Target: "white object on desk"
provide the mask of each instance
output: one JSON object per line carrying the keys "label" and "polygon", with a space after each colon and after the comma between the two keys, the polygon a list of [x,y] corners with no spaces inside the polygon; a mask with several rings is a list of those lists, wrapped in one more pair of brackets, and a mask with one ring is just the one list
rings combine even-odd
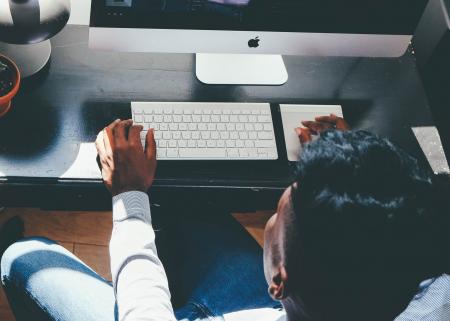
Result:
{"label": "white object on desk", "polygon": [[277,160],[278,156],[270,106],[270,103],[243,103],[167,102],[131,102],[131,108],[134,122],[143,126],[144,130],[141,134],[141,139],[144,146],[147,129],[151,128],[155,129],[155,139],[157,143],[157,159],[164,160]]}
{"label": "white object on desk", "polygon": [[301,150],[301,145],[298,136],[295,131],[295,128],[301,127],[301,121],[314,121],[317,116],[327,116],[334,113],[336,116],[343,117],[341,105],[293,105],[281,104],[280,107],[286,146],[288,159],[290,161],[298,161]]}

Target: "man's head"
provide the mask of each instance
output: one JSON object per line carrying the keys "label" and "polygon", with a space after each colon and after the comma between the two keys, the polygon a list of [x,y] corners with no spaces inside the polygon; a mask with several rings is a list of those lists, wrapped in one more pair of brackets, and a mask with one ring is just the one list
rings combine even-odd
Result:
{"label": "man's head", "polygon": [[447,247],[443,230],[449,208],[444,187],[438,188],[431,174],[419,168],[417,161],[388,141],[363,131],[351,132],[330,131],[322,134],[317,141],[306,145],[298,163],[295,180],[280,199],[277,213],[267,223],[265,237],[265,271],[271,295],[284,303],[288,313],[299,314],[300,310],[322,320],[391,320],[404,309],[416,291],[420,282],[443,272],[448,253],[444,252]]}

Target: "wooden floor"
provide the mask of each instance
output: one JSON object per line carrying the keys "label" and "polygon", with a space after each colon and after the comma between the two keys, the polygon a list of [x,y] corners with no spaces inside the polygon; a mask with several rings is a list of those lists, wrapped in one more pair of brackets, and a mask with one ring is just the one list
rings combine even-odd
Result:
{"label": "wooden floor", "polygon": [[[111,279],[109,261],[108,245],[112,227],[111,216],[111,212],[67,212],[45,211],[34,209],[22,209],[9,208],[0,213],[0,226],[11,217],[18,216],[22,218],[25,224],[25,236],[43,236],[57,241],[63,246],[79,257],[101,275],[109,280]],[[263,241],[263,232],[265,224],[273,211],[263,211],[255,213],[234,213],[233,215],[262,246]],[[3,291],[0,286],[0,321],[16,321],[10,310],[8,303]]]}

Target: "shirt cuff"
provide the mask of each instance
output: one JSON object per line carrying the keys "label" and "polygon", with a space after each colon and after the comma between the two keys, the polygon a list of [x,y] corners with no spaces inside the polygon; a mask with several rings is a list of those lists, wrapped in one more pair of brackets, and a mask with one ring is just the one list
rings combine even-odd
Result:
{"label": "shirt cuff", "polygon": [[140,219],[146,223],[151,224],[151,215],[149,198],[147,194],[142,192],[136,191],[131,191],[129,192],[122,193],[113,197],[113,222],[119,222],[124,221],[131,218]]}

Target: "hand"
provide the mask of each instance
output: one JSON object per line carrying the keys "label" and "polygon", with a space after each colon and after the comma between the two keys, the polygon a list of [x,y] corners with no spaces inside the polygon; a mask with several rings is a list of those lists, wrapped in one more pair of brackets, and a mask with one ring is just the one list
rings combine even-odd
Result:
{"label": "hand", "polygon": [[142,145],[140,138],[140,134],[144,127],[133,125],[132,119],[123,121],[116,120],[98,134],[96,141],[96,145],[100,161],[103,180],[106,186],[113,196],[129,191],[138,191],[147,192],[153,182],[157,165],[156,156],[156,146],[153,129],[147,131],[145,151]]}
{"label": "hand", "polygon": [[305,128],[294,128],[297,134],[302,145],[311,141],[312,141],[312,135],[318,135],[323,132],[330,129],[334,129],[344,131],[350,130],[350,127],[344,119],[333,114],[328,115],[330,116],[324,116],[316,117],[314,121],[303,121],[302,124]]}

